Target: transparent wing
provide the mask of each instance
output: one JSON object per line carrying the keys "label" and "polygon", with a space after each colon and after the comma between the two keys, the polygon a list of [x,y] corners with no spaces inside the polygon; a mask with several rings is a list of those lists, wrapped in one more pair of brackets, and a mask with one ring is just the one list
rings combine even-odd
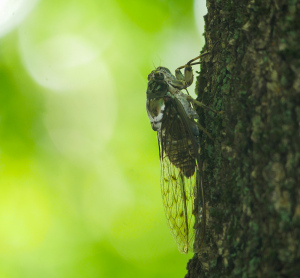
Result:
{"label": "transparent wing", "polygon": [[[166,117],[163,119],[161,131],[158,136],[160,151],[161,173],[161,191],[166,215],[171,233],[178,246],[179,252],[184,253],[191,251],[198,252],[202,244],[205,232],[205,218],[204,199],[199,168],[199,144],[197,137],[192,130],[192,125],[187,121],[191,121],[182,110],[178,109],[175,101],[168,104],[165,113]],[[195,235],[195,227],[201,224],[200,231],[200,242],[200,246],[194,245]],[[196,204],[196,196],[199,196],[200,200]],[[200,194],[196,194],[200,190]]]}
{"label": "transparent wing", "polygon": [[161,159],[161,189],[164,207],[170,230],[173,237],[177,244],[178,248],[181,253],[186,253],[190,250],[193,250],[194,238],[195,232],[194,228],[195,220],[194,213],[195,189],[196,179],[195,175],[189,178],[184,177],[180,172],[170,161],[167,156]]}

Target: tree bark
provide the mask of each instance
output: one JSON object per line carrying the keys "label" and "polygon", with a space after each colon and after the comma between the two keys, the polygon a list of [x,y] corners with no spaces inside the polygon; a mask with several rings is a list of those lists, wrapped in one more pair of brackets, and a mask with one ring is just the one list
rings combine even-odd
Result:
{"label": "tree bark", "polygon": [[211,55],[204,57],[197,83],[198,100],[214,109],[224,111],[222,115],[216,115],[209,111],[198,109],[202,124],[215,139],[213,143],[204,133],[201,142],[201,156],[203,163],[203,179],[207,210],[207,227],[204,245],[199,253],[194,255],[188,264],[188,277],[300,277],[300,203],[300,71],[300,0],[207,0],[208,13],[205,17],[206,51],[210,51],[215,43]]}

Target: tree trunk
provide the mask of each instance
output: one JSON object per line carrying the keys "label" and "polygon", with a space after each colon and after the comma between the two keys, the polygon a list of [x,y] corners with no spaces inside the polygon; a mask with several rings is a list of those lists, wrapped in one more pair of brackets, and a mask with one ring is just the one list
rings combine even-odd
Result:
{"label": "tree trunk", "polygon": [[208,13],[205,17],[206,27],[205,31],[206,43],[205,50],[213,52],[204,58],[197,84],[198,100],[214,109],[224,111],[220,116],[199,107],[198,112],[201,119],[201,123],[215,139],[213,143],[204,133],[202,139],[203,180],[207,209],[207,228],[205,241],[202,250],[189,261],[187,277],[300,277],[300,205],[299,201],[300,189],[300,29],[300,0],[207,0]]}

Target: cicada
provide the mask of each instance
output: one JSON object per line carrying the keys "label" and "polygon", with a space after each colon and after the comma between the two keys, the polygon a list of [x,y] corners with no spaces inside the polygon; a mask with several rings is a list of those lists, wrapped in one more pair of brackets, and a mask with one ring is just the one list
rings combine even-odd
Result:
{"label": "cicada", "polygon": [[[194,106],[195,105],[211,109],[181,91],[185,89],[193,83],[193,76],[192,65],[200,63],[194,61],[209,53],[205,53],[197,57],[175,71],[175,76],[166,67],[158,67],[148,75],[147,100],[146,107],[148,116],[153,130],[157,132],[161,170],[161,191],[166,215],[171,233],[177,244],[179,252],[184,253],[188,253],[189,251],[198,252],[203,243],[205,234],[206,210],[201,172],[202,168],[200,158],[200,130],[204,131],[211,139],[210,135],[198,122],[199,117]],[[179,70],[184,67],[184,74]],[[195,235],[197,239],[195,242]]]}

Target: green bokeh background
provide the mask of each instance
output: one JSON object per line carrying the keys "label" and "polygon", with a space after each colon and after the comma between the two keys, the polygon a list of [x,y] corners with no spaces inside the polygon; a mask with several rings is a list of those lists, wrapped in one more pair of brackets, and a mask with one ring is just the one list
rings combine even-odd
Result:
{"label": "green bokeh background", "polygon": [[15,1],[3,1],[10,4],[0,7],[0,85],[0,277],[183,277],[186,272],[185,267],[192,254],[184,255],[180,254],[168,230],[160,194],[160,169],[156,134],[152,131],[145,109],[147,76],[155,66],[164,65],[172,70],[198,55],[203,41],[201,34],[201,24],[197,26],[194,14],[200,18],[205,11],[196,9],[197,5],[191,1],[145,0],[141,1],[125,0],[101,1],[95,0],[75,1],[46,0],[37,2],[33,0],[23,0],[24,7],[18,7]]}

